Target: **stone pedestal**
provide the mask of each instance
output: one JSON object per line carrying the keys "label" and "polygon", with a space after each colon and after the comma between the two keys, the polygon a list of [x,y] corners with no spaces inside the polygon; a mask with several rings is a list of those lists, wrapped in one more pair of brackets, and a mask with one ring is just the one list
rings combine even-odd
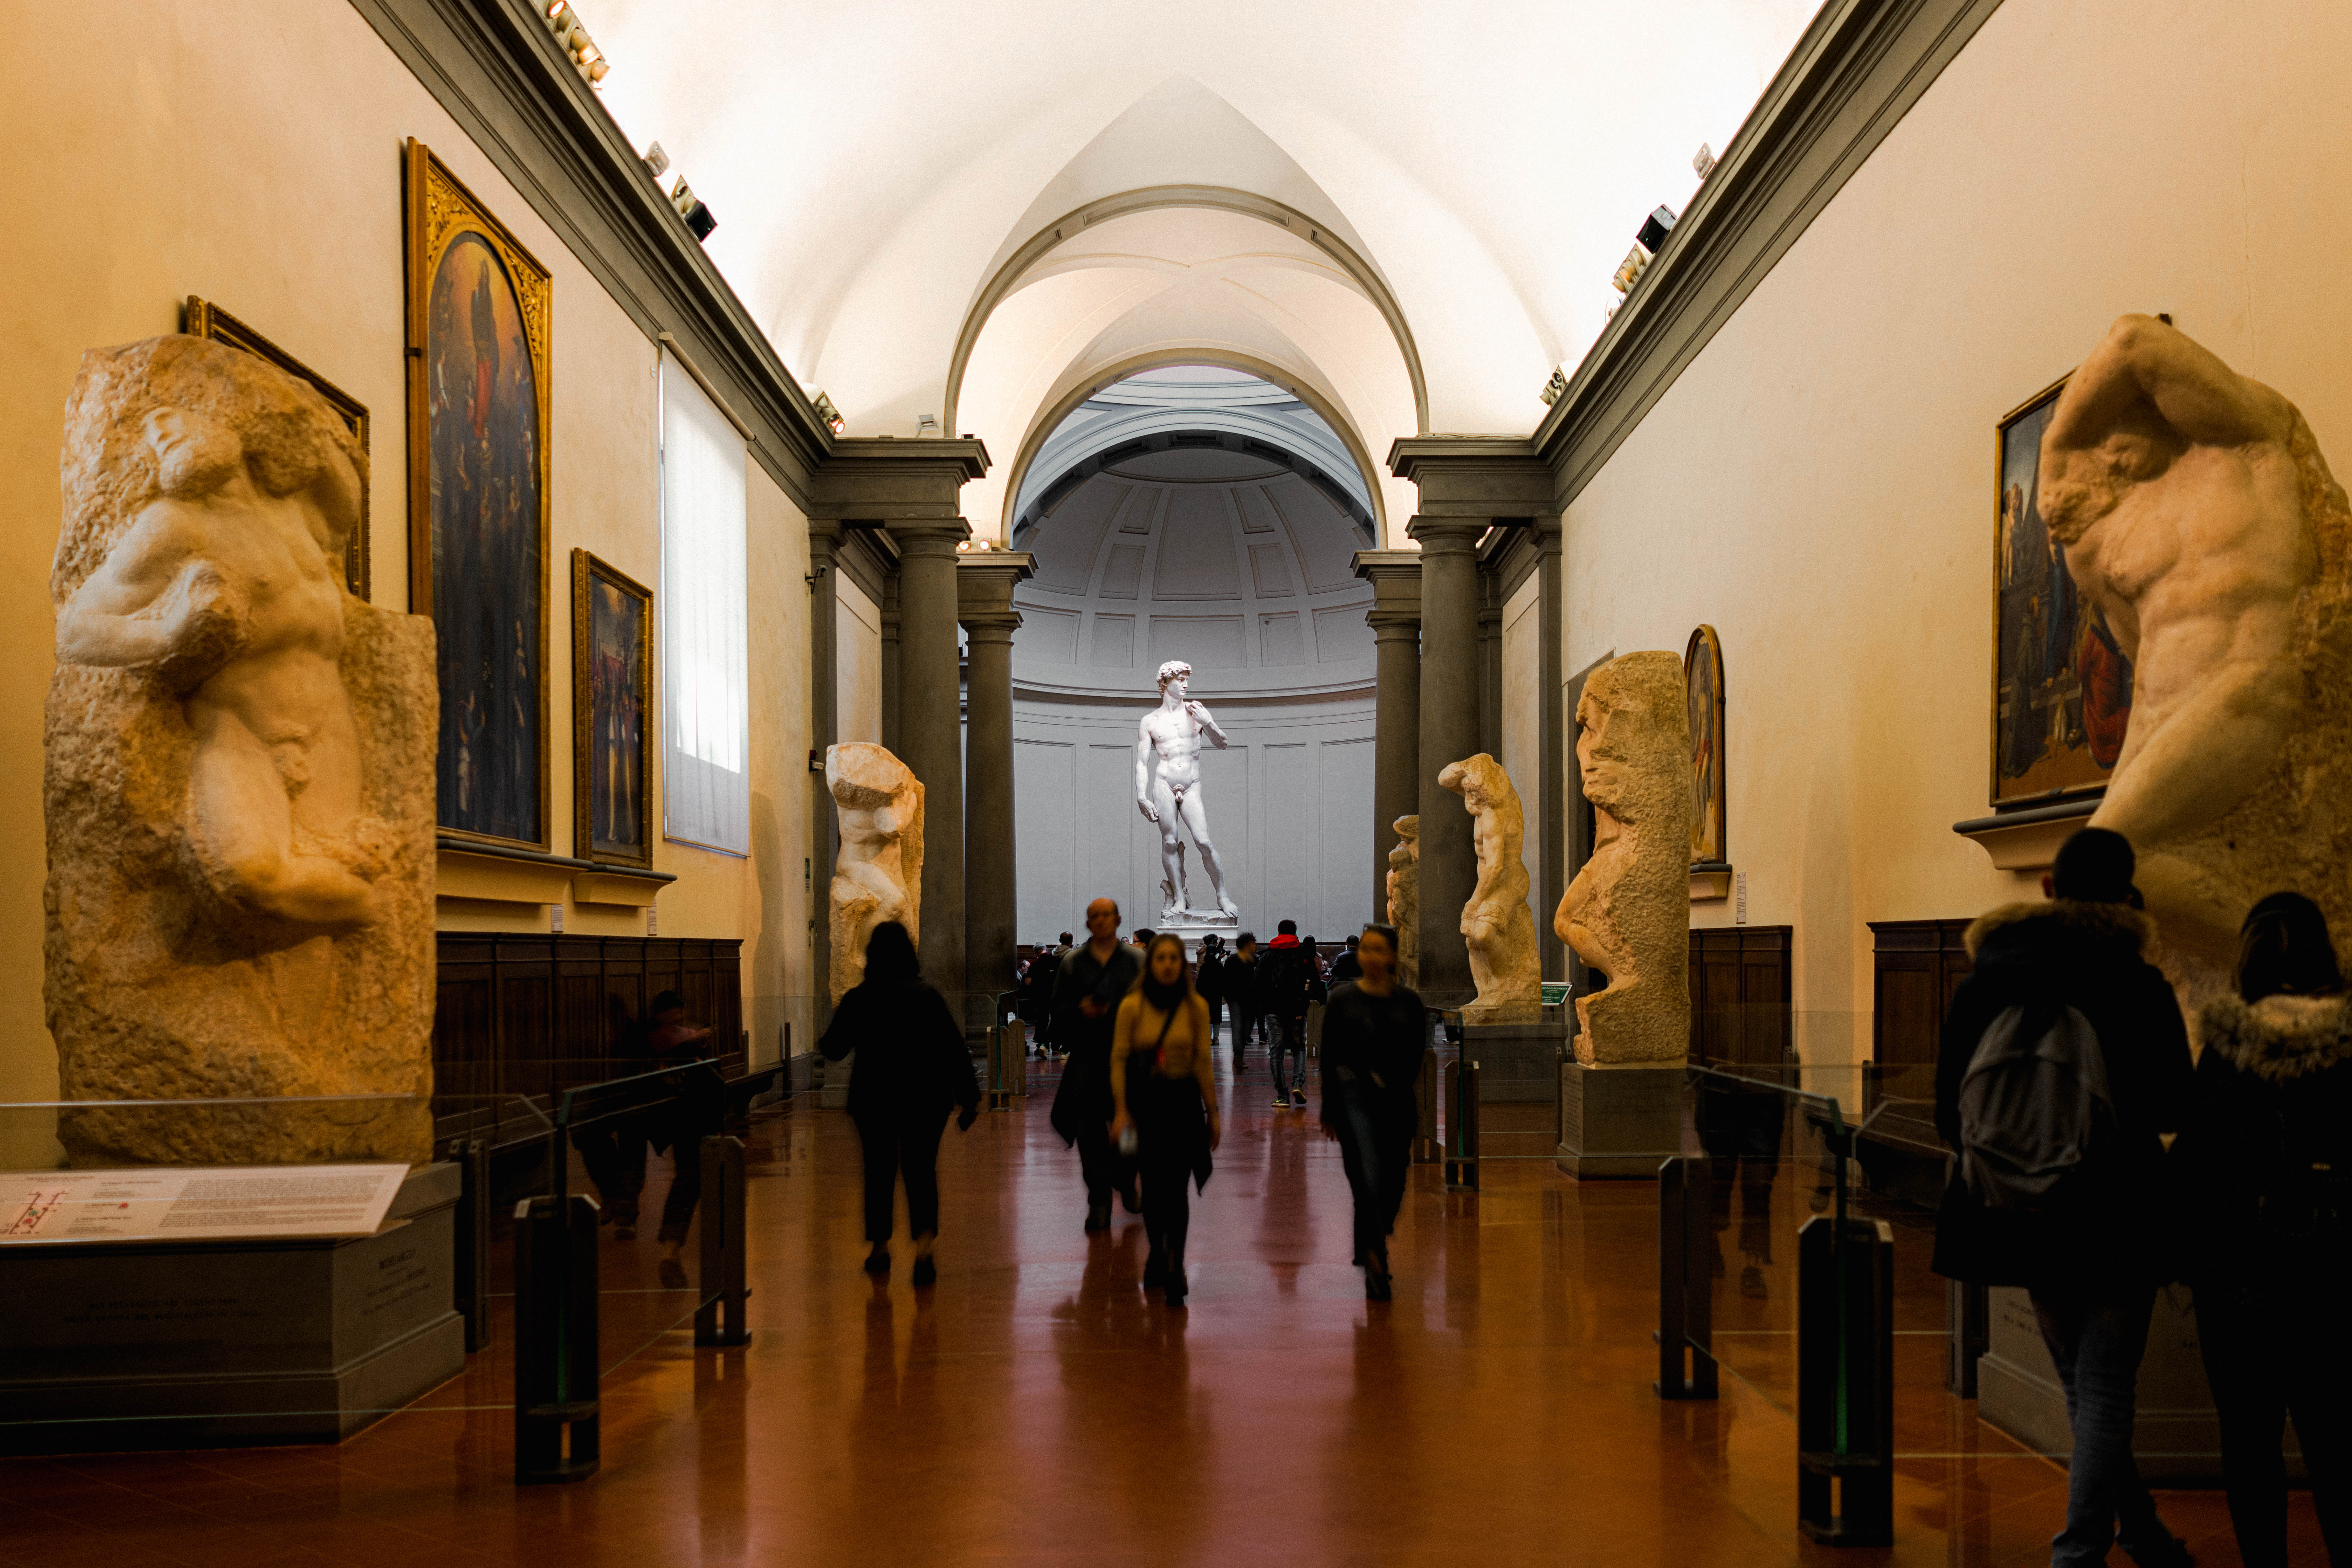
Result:
{"label": "stone pedestal", "polygon": [[1683,1062],[1592,1066],[1571,1060],[1559,1065],[1560,1126],[1557,1166],[1576,1178],[1654,1178],[1663,1161],[1680,1152],[1684,1071]]}
{"label": "stone pedestal", "polygon": [[[2178,1284],[2158,1292],[2138,1379],[2134,1445],[2138,1468],[2149,1485],[2216,1487],[2221,1483],[2218,1422],[2201,1364],[2190,1290]],[[2063,1391],[2040,1334],[2028,1292],[2021,1289],[1996,1288],[1990,1292],[1988,1349],[1978,1363],[1979,1414],[1986,1422],[2039,1452],[2065,1456],[2072,1445]],[[2299,1480],[2305,1476],[2301,1450],[2290,1426],[2287,1446],[2288,1474]]]}
{"label": "stone pedestal", "polygon": [[377,1234],[365,1238],[157,1244],[65,1244],[0,1248],[0,1342],[9,1349],[0,1371],[0,1453],[28,1454],[340,1442],[465,1369],[464,1323],[454,1309],[455,1221],[461,1184],[457,1165],[438,1163],[411,1172]]}
{"label": "stone pedestal", "polygon": [[1465,1033],[1471,1058],[1479,1063],[1480,1103],[1514,1102],[1551,1102],[1559,1093],[1559,1068],[1569,1037],[1566,1022],[1532,1022],[1466,1026]]}

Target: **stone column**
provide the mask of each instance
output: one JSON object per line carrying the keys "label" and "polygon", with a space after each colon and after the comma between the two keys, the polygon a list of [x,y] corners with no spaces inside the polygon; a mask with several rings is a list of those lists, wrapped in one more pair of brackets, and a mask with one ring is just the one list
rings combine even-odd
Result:
{"label": "stone column", "polygon": [[[810,558],[810,745],[820,764],[827,748],[838,740],[837,559],[844,531],[838,520],[813,516],[808,522]],[[811,973],[788,978],[788,986],[805,985],[813,995],[811,1016],[814,1029],[821,1032],[829,1022],[832,1009],[826,976],[830,973],[830,921],[824,915],[837,854],[837,826],[835,805],[820,779],[809,794],[810,887],[813,939]],[[813,1051],[814,1039],[798,1043]]]}
{"label": "stone column", "polygon": [[1478,590],[1479,743],[1477,749],[1499,758],[1503,753],[1502,596],[1500,581],[1490,572],[1481,572]]}
{"label": "stone column", "polygon": [[1371,874],[1374,918],[1385,919],[1387,856],[1395,842],[1394,820],[1419,812],[1421,659],[1420,554],[1411,551],[1359,552],[1353,560],[1356,573],[1374,584],[1374,607],[1366,615],[1376,639],[1376,736]]}
{"label": "stone column", "polygon": [[1573,770],[1563,698],[1564,637],[1562,584],[1562,521],[1557,514],[1538,517],[1534,522],[1538,548],[1538,752],[1541,778],[1539,838],[1539,884],[1534,910],[1545,978],[1557,981],[1567,980],[1569,951],[1554,931],[1551,914],[1566,887],[1569,822],[1565,800]]}
{"label": "stone column", "polygon": [[1468,999],[1473,984],[1458,921],[1477,879],[1470,818],[1457,795],[1438,784],[1444,765],[1479,752],[1482,742],[1479,589],[1475,545],[1486,521],[1415,516],[1408,531],[1422,545],[1420,710],[1417,790],[1420,832],[1421,991],[1435,1005],[1456,1005]]}
{"label": "stone column", "polygon": [[966,684],[966,990],[992,995],[1011,986],[1018,920],[1012,672],[1013,637],[1023,618],[1011,605],[1014,585],[1034,574],[1034,556],[1024,552],[992,551],[962,554],[958,563],[959,616],[967,637]]}
{"label": "stone column", "polygon": [[894,525],[891,531],[900,549],[899,756],[925,785],[925,846],[921,893],[921,961],[926,978],[945,992],[963,988],[965,926],[964,807],[956,546],[969,535],[965,523],[956,521]]}
{"label": "stone column", "polygon": [[899,640],[899,581],[895,572],[886,582],[879,606],[880,698],[880,736],[883,746],[898,755],[900,739],[898,711],[900,694]]}

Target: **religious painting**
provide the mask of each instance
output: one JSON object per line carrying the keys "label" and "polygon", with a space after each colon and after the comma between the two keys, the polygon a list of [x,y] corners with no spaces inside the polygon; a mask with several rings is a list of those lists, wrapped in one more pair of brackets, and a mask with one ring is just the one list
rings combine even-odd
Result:
{"label": "religious painting", "polygon": [[[188,335],[217,342],[261,358],[311,385],[353,436],[363,461],[369,457],[369,414],[365,406],[303,364],[242,321],[211,302],[192,295],[184,301],[183,331]],[[369,484],[362,469],[358,524],[348,540],[342,565],[346,589],[362,601],[369,598],[371,584]]]}
{"label": "religious painting", "polygon": [[411,609],[436,621],[439,665],[438,823],[445,837],[547,849],[551,847],[549,795],[549,274],[427,150],[411,140],[406,156]]}
{"label": "religious painting", "polygon": [[1689,858],[1694,865],[1727,862],[1725,763],[1725,702],[1723,664],[1718,635],[1713,626],[1702,624],[1691,634],[1685,658],[1685,689],[1692,756],[1693,808]]}
{"label": "religious painting", "polygon": [[650,868],[652,861],[651,808],[651,592],[583,550],[572,551],[572,692],[574,779],[574,855],[598,862]]}
{"label": "religious painting", "polygon": [[2038,479],[2042,440],[2064,384],[2063,379],[2003,418],[1998,425],[1991,805],[2000,807],[2101,794],[2123,747],[2133,696],[2133,668],[2098,611],[2081,598],[2066,564],[2063,544],[2051,533],[2040,511]]}

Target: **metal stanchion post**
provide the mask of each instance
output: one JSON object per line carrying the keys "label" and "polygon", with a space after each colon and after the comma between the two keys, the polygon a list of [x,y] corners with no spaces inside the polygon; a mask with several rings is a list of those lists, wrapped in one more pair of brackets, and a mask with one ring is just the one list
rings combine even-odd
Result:
{"label": "metal stanchion post", "polygon": [[1658,1331],[1660,1376],[1653,1387],[1663,1399],[1712,1399],[1718,1396],[1717,1368],[1711,1352],[1711,1302],[1706,1244],[1711,1240],[1709,1208],[1710,1161],[1704,1155],[1670,1157],[1661,1167],[1659,1251],[1660,1310]]}
{"label": "metal stanchion post", "polygon": [[733,1347],[749,1343],[751,1336],[745,1321],[745,1301],[750,1292],[745,1282],[745,1146],[740,1140],[725,1134],[702,1137],[698,1153],[702,1170],[701,1245],[698,1287],[699,1302],[695,1316],[695,1343],[699,1347]]}
{"label": "metal stanchion post", "polygon": [[1434,1050],[1423,1053],[1420,1076],[1416,1085],[1417,1127],[1412,1147],[1411,1161],[1415,1163],[1437,1163],[1443,1157],[1439,1131],[1441,1066],[1437,1054]]}
{"label": "metal stanchion post", "polygon": [[521,1483],[577,1481],[595,1473],[600,1464],[598,1395],[597,1207],[583,1194],[565,1199],[550,1196],[525,1199],[517,1205],[516,1254],[515,1479]]}
{"label": "metal stanchion post", "polygon": [[447,1153],[460,1166],[461,1195],[456,1213],[454,1308],[464,1318],[466,1351],[469,1354],[488,1344],[489,1334],[488,1320],[490,1213],[488,1142],[480,1138],[454,1142]]}
{"label": "metal stanchion post", "polygon": [[1809,1220],[1799,1235],[1798,1422],[1800,1530],[1810,1539],[1822,1544],[1873,1546],[1892,1545],[1893,1417],[1893,1236],[1885,1222],[1823,1215]]}
{"label": "metal stanchion post", "polygon": [[1469,1056],[1465,1029],[1450,1017],[1444,1027],[1448,1041],[1455,1047],[1455,1059],[1450,1068],[1445,1138],[1446,1143],[1445,1179],[1448,1191],[1477,1192],[1480,1183],[1479,1063]]}

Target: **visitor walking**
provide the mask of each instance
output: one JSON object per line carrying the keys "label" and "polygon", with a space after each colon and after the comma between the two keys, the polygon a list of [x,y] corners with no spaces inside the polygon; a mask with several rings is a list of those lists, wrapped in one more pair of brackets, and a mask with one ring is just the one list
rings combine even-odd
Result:
{"label": "visitor walking", "polygon": [[1354,948],[1361,966],[1361,975],[1333,989],[1324,1008],[1321,1062],[1321,1123],[1326,1136],[1339,1142],[1344,1167],[1354,1198],[1354,1261],[1365,1269],[1367,1300],[1390,1300],[1392,1279],[1387,1245],[1402,1202],[1410,1167],[1411,1145],[1418,1126],[1417,1089],[1428,1042],[1422,999],[1396,979],[1397,938],[1391,927],[1371,923]]}
{"label": "visitor walking", "polygon": [[1092,1234],[1108,1229],[1112,1196],[1118,1194],[1130,1214],[1141,1207],[1131,1164],[1118,1152],[1108,1129],[1116,1109],[1110,1081],[1110,1062],[1118,1006],[1140,973],[1140,953],[1118,941],[1119,910],[1113,899],[1098,898],[1087,910],[1087,943],[1071,952],[1060,963],[1054,995],[1054,1026],[1058,1047],[1066,1055],[1051,1116],[1053,1129],[1077,1150],[1088,1201],[1085,1229]]}
{"label": "visitor walking", "polygon": [[1210,1052],[1213,1056],[1226,986],[1223,938],[1214,932],[1202,937],[1201,954],[1194,971],[1194,984],[1207,1008],[1209,1020]]}
{"label": "visitor walking", "polygon": [[915,1251],[911,1284],[921,1289],[936,1282],[934,1251],[939,1220],[938,1150],[950,1108],[959,1108],[958,1127],[967,1131],[977,1117],[981,1090],[961,1026],[940,993],[922,981],[915,946],[901,923],[877,924],[868,939],[864,976],[843,998],[818,1046],[826,1060],[840,1061],[854,1048],[859,1055],[849,1089],[847,1109],[863,1148],[866,1237],[871,1247],[865,1271],[877,1276],[887,1274],[897,1188],[903,1176],[909,1229]]}
{"label": "visitor walking", "polygon": [[2281,1445],[2290,1410],[2307,1468],[2315,1512],[2330,1561],[2352,1568],[2352,1360],[2336,1322],[2352,1280],[2352,1008],[2322,910],[2290,891],[2261,900],[2242,923],[2236,994],[2219,997],[2203,1010],[2193,1121],[2177,1146],[2191,1205],[2189,1268],[2201,1354],[2217,1407],[2227,1502],[2242,1560],[2251,1568],[2285,1568],[2288,1497]]}
{"label": "visitor walking", "polygon": [[670,989],[656,994],[648,1012],[652,1026],[646,1040],[655,1064],[666,1071],[662,1081],[670,1097],[647,1115],[647,1140],[656,1151],[667,1151],[672,1162],[672,1177],[656,1237],[663,1250],[656,1272],[664,1287],[675,1289],[686,1287],[683,1250],[701,1190],[701,1139],[722,1130],[727,1089],[709,1059],[713,1031],[689,1019],[682,993]]}
{"label": "visitor walking", "polygon": [[2065,1394],[2073,1438],[2066,1525],[2052,1544],[2056,1568],[2103,1563],[2118,1540],[2141,1568],[2189,1560],[2158,1516],[2131,1453],[2137,1374],[2157,1289],[2177,1271],[2167,1241],[2176,1226],[2162,1135],[2182,1129],[2193,1084],[2186,1030],[2171,988],[2148,959],[2155,925],[2133,905],[2134,853],[2121,835],[2092,827],[2067,839],[2044,886],[2051,901],[2004,906],[1979,918],[1966,933],[1975,969],[1956,991],[1943,1032],[1937,1082],[1937,1130],[1959,1156],[1941,1209],[1933,1266],[1937,1273],[1979,1284],[2026,1287]]}
{"label": "visitor walking", "polygon": [[1295,921],[1280,921],[1276,935],[1260,962],[1259,992],[1261,1007],[1270,1025],[1269,1048],[1274,1082],[1273,1109],[1303,1109],[1307,1103],[1305,1092],[1306,1028],[1308,1003],[1326,999],[1324,984],[1311,956],[1298,942]]}
{"label": "visitor walking", "polygon": [[1224,962],[1225,999],[1233,1016],[1232,1026],[1233,1058],[1236,1078],[1244,1068],[1246,1048],[1257,1028],[1260,1016],[1258,944],[1254,932],[1243,931],[1238,934],[1234,952]]}
{"label": "visitor walking", "polygon": [[1204,1188],[1221,1134],[1213,1083],[1214,1040],[1206,1005],[1190,982],[1182,941],[1171,933],[1156,936],[1147,950],[1142,975],[1118,1009],[1109,1068],[1115,1110],[1110,1131],[1122,1148],[1132,1148],[1140,1172],[1144,1221],[1149,1247],[1142,1280],[1145,1290],[1164,1287],[1167,1306],[1183,1307],[1189,1286],[1184,1266],[1192,1185]]}

